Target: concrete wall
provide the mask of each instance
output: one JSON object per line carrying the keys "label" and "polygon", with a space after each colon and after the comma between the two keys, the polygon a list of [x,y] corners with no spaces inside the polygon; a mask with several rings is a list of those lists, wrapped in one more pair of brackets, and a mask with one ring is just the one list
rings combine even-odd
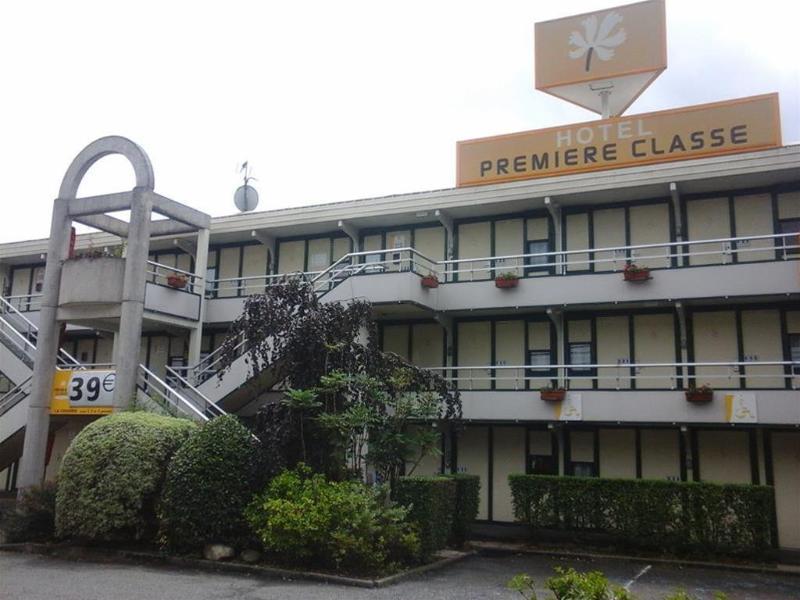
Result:
{"label": "concrete wall", "polygon": [[496,288],[493,281],[448,283],[434,290],[421,290],[419,277],[411,273],[395,273],[350,277],[324,297],[326,301],[344,300],[354,297],[363,297],[375,303],[413,302],[434,310],[470,310],[557,306],[565,304],[576,306],[613,302],[618,303],[687,299],[760,294],[779,294],[800,293],[800,281],[797,277],[798,265],[795,261],[726,265],[660,270],[654,273],[653,279],[643,284],[624,283],[621,273],[605,273],[550,277],[533,277],[523,278],[516,289],[502,290]]}
{"label": "concrete wall", "polygon": [[[731,237],[731,228],[728,197],[706,198],[686,202],[686,210],[689,240],[724,238]],[[690,257],[691,266],[731,262],[731,256],[723,254],[721,244],[692,245],[692,251],[708,252],[708,254]]]}
{"label": "concrete wall", "polygon": [[510,486],[508,482],[508,475],[525,473],[525,431],[523,427],[495,427],[493,438],[493,474],[492,478],[493,492],[493,502],[492,515],[494,521],[509,522],[514,521]]}
{"label": "concrete wall", "polygon": [[488,441],[489,437],[488,427],[468,425],[459,433],[458,442],[458,472],[479,475],[481,485],[478,519],[483,520],[488,519],[488,496],[489,492],[488,475]]}
{"label": "concrete wall", "polygon": [[[734,216],[736,223],[736,236],[741,237],[752,235],[765,235],[772,234],[774,229],[774,217],[772,207],[772,199],[770,194],[758,194],[760,195],[738,196],[734,198]],[[775,254],[774,250],[756,251],[757,248],[768,248],[775,245],[775,240],[766,239],[764,240],[750,240],[738,242],[737,246],[740,251],[737,255],[738,262],[748,262],[774,259]]]}
{"label": "concrete wall", "polygon": [[680,480],[680,459],[679,442],[680,430],[676,429],[641,429],[642,479],[659,479]]}
{"label": "concrete wall", "polygon": [[785,548],[800,549],[800,433],[794,432],[772,432],[771,437],[775,495],[776,499],[777,521],[780,546]]}
{"label": "concrete wall", "polygon": [[714,430],[704,431],[697,431],[697,436],[700,476],[702,481],[722,483],[739,483],[746,484],[752,482],[749,438],[748,431],[724,431]]}
{"label": "concrete wall", "polygon": [[[491,257],[490,233],[491,223],[487,222],[477,222],[475,223],[460,224],[457,229],[458,233],[458,259]],[[466,272],[458,274],[458,281],[464,281],[482,280],[492,278],[490,271],[484,270],[470,273]],[[458,269],[484,269],[489,267],[489,261],[474,261],[476,262],[459,263]]]}
{"label": "concrete wall", "polygon": [[599,429],[599,473],[602,478],[636,478],[636,460],[635,429]]}
{"label": "concrete wall", "polygon": [[[686,401],[684,392],[679,390],[630,390],[626,391],[604,390],[579,390],[582,397],[582,416],[584,422],[628,422],[633,421],[653,423],[726,423],[724,395],[734,390],[716,388],[713,401],[705,405],[692,404]],[[461,392],[464,418],[479,420],[520,420],[551,421],[556,420],[553,404],[540,400],[538,390],[522,391],[473,391],[463,388]],[[800,404],[797,400],[799,392],[791,390],[752,390],[756,400],[760,424],[800,424]]]}
{"label": "concrete wall", "polygon": [[[670,228],[670,209],[668,203],[663,203],[635,206],[629,207],[630,227],[630,245],[640,245],[671,241]],[[638,265],[653,268],[665,268],[671,266],[671,260],[665,257],[676,249],[665,246],[636,250],[632,254],[632,260]],[[643,258],[651,255],[655,258]]]}

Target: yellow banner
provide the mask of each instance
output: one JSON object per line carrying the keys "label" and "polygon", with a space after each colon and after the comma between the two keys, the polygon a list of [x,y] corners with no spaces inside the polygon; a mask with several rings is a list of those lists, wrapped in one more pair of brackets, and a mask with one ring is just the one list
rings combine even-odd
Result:
{"label": "yellow banner", "polygon": [[50,408],[50,415],[103,415],[112,413],[112,404],[115,375],[113,371],[67,370],[57,370],[54,376]]}
{"label": "yellow banner", "polygon": [[734,100],[524,132],[457,142],[457,186],[469,186],[672,161],[750,151],[781,146],[781,138],[778,93]]}

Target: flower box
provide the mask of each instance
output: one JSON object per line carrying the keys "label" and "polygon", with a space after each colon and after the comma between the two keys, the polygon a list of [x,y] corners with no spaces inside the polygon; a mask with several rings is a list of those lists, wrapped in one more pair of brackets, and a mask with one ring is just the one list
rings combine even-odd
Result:
{"label": "flower box", "polygon": [[710,403],[713,399],[713,390],[709,389],[700,388],[698,389],[690,389],[685,391],[686,399],[689,402],[699,404]]}
{"label": "flower box", "polygon": [[178,274],[172,274],[167,276],[167,282],[168,286],[178,289],[182,289],[185,288],[188,282],[188,278],[186,276]]}
{"label": "flower box", "polygon": [[566,393],[566,389],[549,389],[547,390],[540,390],[540,396],[541,400],[549,402],[559,402],[564,400]]}
{"label": "flower box", "polygon": [[503,289],[516,288],[519,282],[519,278],[515,276],[514,277],[504,276],[498,276],[495,280],[495,287]]}
{"label": "flower box", "polygon": [[439,282],[437,277],[430,275],[432,276],[426,276],[422,277],[420,282],[422,287],[431,289],[438,288]]}
{"label": "flower box", "polygon": [[649,268],[645,267],[639,267],[633,263],[626,265],[623,271],[624,280],[631,282],[640,282],[649,280],[651,277]]}

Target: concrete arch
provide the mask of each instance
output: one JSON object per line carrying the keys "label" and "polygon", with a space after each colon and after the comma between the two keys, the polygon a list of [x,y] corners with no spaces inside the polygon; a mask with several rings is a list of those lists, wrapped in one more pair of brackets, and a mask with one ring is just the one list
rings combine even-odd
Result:
{"label": "concrete arch", "polygon": [[137,188],[142,188],[152,191],[154,187],[154,176],[152,166],[149,158],[143,149],[132,141],[122,136],[107,136],[98,139],[86,146],[74,159],[67,170],[61,184],[58,198],[67,200],[75,198],[81,182],[89,168],[101,158],[111,154],[119,154],[127,158],[134,170]]}

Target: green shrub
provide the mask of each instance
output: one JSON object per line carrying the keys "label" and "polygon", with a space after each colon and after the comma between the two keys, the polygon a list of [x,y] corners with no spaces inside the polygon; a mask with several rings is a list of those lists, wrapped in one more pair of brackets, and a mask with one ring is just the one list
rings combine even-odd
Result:
{"label": "green shrub", "polygon": [[572,568],[566,569],[559,567],[554,567],[556,575],[548,579],[546,583],[547,588],[552,591],[556,600],[630,600],[634,597],[624,588],[612,586],[602,572],[596,571],[584,573],[579,573]]}
{"label": "green shrub", "polygon": [[171,547],[188,548],[200,546],[206,543],[223,543],[239,545],[247,535],[248,529],[243,512],[252,497],[251,481],[253,476],[254,444],[249,431],[232,415],[226,415],[212,420],[196,430],[178,450],[168,466],[160,510],[162,532]]}
{"label": "green shrub", "polygon": [[555,529],[604,533],[627,545],[684,552],[754,555],[770,549],[773,543],[774,493],[771,487],[747,485],[545,476],[535,475],[511,475],[509,479],[516,519],[539,529]]}
{"label": "green shrub", "polygon": [[40,486],[34,486],[26,490],[16,507],[3,514],[2,522],[0,528],[5,533],[7,542],[40,542],[53,539],[55,532],[55,503],[57,486],[55,482],[48,482]]}
{"label": "green shrub", "polygon": [[264,493],[256,497],[246,510],[247,519],[267,551],[277,559],[292,563],[363,572],[382,572],[398,564],[414,561],[419,552],[419,540],[413,527],[405,521],[407,512],[404,508],[387,506],[380,492],[355,481],[331,482],[302,465],[292,471],[284,471],[271,482]]}
{"label": "green shrub", "polygon": [[408,520],[417,525],[420,536],[421,556],[423,560],[427,560],[437,551],[446,546],[452,530],[456,491],[456,482],[452,479],[441,477],[432,477],[412,476],[398,478],[393,491],[394,500],[399,504],[409,508]]}
{"label": "green shrub", "polygon": [[464,474],[449,474],[443,476],[455,481],[455,507],[453,511],[453,521],[450,539],[452,545],[460,547],[466,542],[470,526],[477,516],[479,509],[480,495],[480,477],[476,475]]}
{"label": "green shrub", "polygon": [[169,460],[195,427],[190,421],[142,412],[124,412],[103,417],[85,427],[71,443],[63,459],[56,500],[56,531],[59,536],[71,536],[97,540],[132,539],[152,540],[157,530],[155,504],[160,495]]}

